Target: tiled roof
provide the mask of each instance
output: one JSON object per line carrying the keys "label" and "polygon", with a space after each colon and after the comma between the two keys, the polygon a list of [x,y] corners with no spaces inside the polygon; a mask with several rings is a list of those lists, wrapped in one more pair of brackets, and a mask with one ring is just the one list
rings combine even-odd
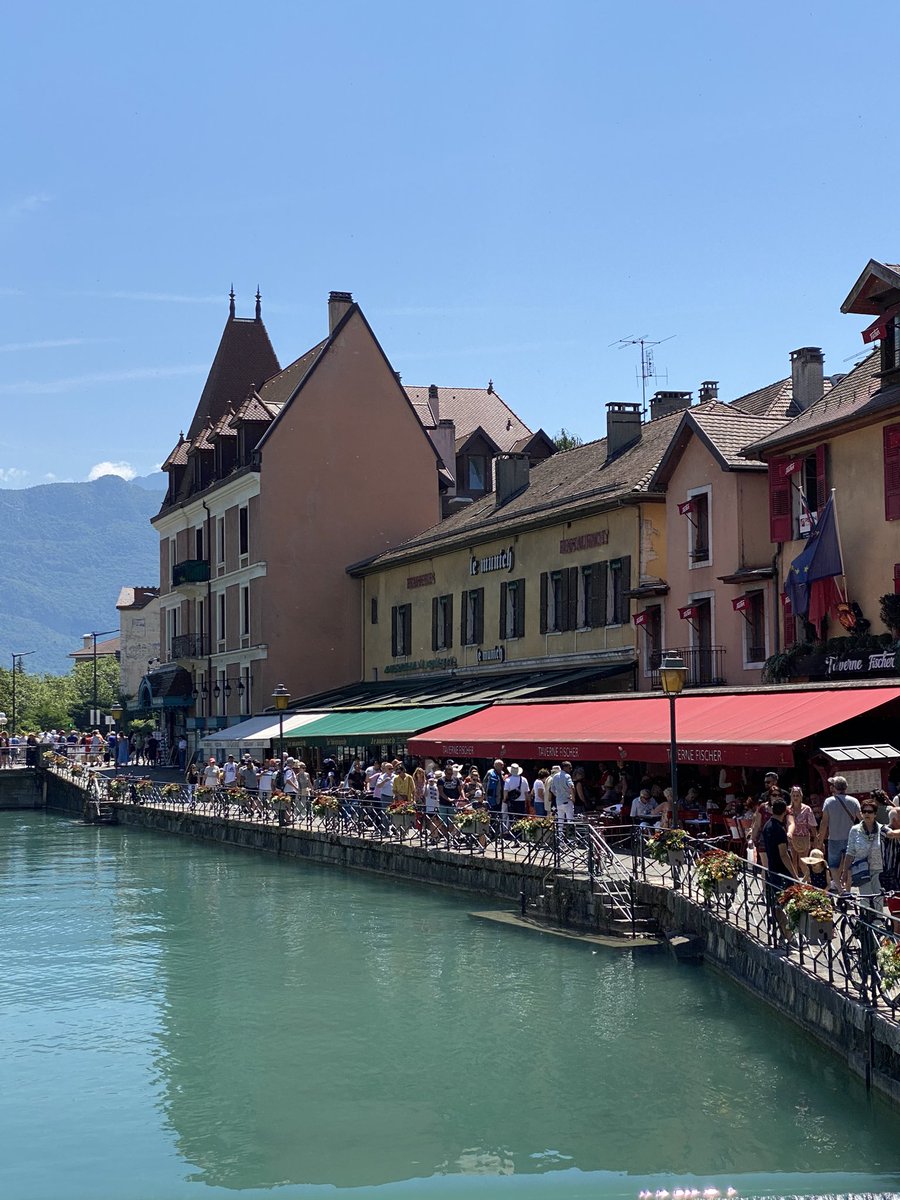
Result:
{"label": "tiled roof", "polygon": [[231,419],[231,425],[235,428],[243,421],[268,423],[274,416],[280,406],[267,406],[254,390],[245,400]]}
{"label": "tiled roof", "polygon": [[788,377],[733,400],[730,405],[749,415],[764,416],[775,416],[786,419],[792,398],[792,378]]}
{"label": "tiled roof", "polygon": [[443,550],[501,535],[504,531],[542,522],[549,512],[561,520],[593,503],[598,507],[631,496],[637,498],[650,492],[649,483],[684,414],[677,412],[643,424],[641,440],[607,464],[606,458],[607,442],[605,438],[551,456],[531,469],[527,489],[505,505],[497,506],[495,494],[490,494],[448,517],[435,527],[366,563],[364,569],[427,553],[433,549]]}
{"label": "tiled roof", "polygon": [[229,409],[237,409],[251,388],[258,388],[279,370],[279,364],[262,320],[229,317],[227,321],[212,365],[188,432],[189,439],[193,439],[210,420],[216,422]]}
{"label": "tiled roof", "polygon": [[117,609],[142,609],[159,596],[160,590],[158,586],[146,586],[130,587],[126,586],[121,588],[116,604]]}
{"label": "tiled roof", "polygon": [[189,452],[200,451],[214,451],[214,445],[212,439],[213,430],[211,424],[202,428],[191,441]]}
{"label": "tiled roof", "polygon": [[[121,648],[120,636],[116,636],[103,641],[96,641],[96,657],[110,657],[119,653]],[[79,661],[90,660],[94,659],[94,648],[92,644],[88,649],[83,647],[71,653],[67,656]]]}
{"label": "tiled roof", "polygon": [[179,466],[183,466],[187,464],[187,455],[190,448],[190,443],[181,435],[176,446],[163,463],[161,469],[166,470],[172,467]]}
{"label": "tiled roof", "polygon": [[741,452],[747,445],[769,435],[785,424],[785,418],[780,416],[752,416],[734,412],[731,406],[712,401],[689,409],[688,414],[697,424],[718,452],[722,465],[729,468],[746,469],[753,465],[753,461],[741,456]]}
{"label": "tiled roof", "polygon": [[258,389],[259,398],[267,405],[277,405],[279,409],[288,402],[306,373],[329,339],[326,338],[277,373],[266,379],[265,383]]}
{"label": "tiled roof", "polygon": [[[484,388],[465,388],[437,387],[439,419],[453,419],[457,439],[466,437],[480,425],[505,453],[511,452],[517,441],[531,437],[532,432],[504,402],[495,390]],[[405,390],[426,429],[434,428],[436,424],[435,415],[429,403],[429,387],[406,386]]]}
{"label": "tiled roof", "polygon": [[212,430],[212,435],[216,437],[220,436],[237,437],[236,431],[233,426],[234,412],[229,408],[215,424]]}
{"label": "tiled roof", "polygon": [[760,453],[776,446],[793,444],[818,434],[827,428],[897,402],[897,396],[892,393],[874,396],[880,385],[880,351],[876,349],[859,363],[817,402],[772,433],[748,444],[748,453],[757,458]]}

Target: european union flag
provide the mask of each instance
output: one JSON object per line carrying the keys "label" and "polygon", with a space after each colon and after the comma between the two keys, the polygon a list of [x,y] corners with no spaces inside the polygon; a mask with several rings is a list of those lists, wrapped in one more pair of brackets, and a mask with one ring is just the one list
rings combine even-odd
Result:
{"label": "european union flag", "polygon": [[803,551],[791,564],[785,586],[785,593],[789,597],[793,613],[804,616],[808,613],[810,602],[810,586],[814,581],[843,574],[843,570],[834,512],[834,501],[832,496],[823,508],[814,531],[810,536]]}

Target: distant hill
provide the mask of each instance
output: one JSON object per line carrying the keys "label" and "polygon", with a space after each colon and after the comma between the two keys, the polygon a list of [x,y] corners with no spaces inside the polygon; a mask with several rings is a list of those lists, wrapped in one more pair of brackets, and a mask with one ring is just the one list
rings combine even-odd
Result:
{"label": "distant hill", "polygon": [[157,471],[145,476],[136,477],[130,481],[132,485],[154,492],[163,493],[167,490],[168,484],[168,478],[165,472],[161,471]]}
{"label": "distant hill", "polygon": [[73,666],[68,654],[80,647],[82,633],[118,629],[118,615],[115,605],[122,585],[157,585],[159,572],[159,539],[148,522],[161,506],[159,493],[112,476],[105,476],[92,482],[51,484],[29,488],[0,490],[0,533],[3,547],[0,595],[0,664],[9,667],[12,652],[36,651],[23,661],[26,671],[65,673]]}

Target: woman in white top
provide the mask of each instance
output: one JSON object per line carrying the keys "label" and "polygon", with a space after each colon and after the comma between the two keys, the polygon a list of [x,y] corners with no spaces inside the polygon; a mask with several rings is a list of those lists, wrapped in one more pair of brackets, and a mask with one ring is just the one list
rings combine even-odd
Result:
{"label": "woman in white top", "polygon": [[203,786],[214,789],[218,788],[220,780],[220,773],[215,758],[211,757],[204,769],[203,776]]}
{"label": "woman in white top", "polygon": [[296,772],[296,776],[299,798],[300,810],[301,814],[308,814],[310,810],[310,802],[312,787],[312,781],[305,763],[301,761],[297,764]]}
{"label": "woman in white top", "polygon": [[549,777],[549,773],[546,768],[542,768],[538,773],[533,785],[532,794],[532,802],[536,816],[541,817],[548,815],[546,807],[546,797],[545,780]]}

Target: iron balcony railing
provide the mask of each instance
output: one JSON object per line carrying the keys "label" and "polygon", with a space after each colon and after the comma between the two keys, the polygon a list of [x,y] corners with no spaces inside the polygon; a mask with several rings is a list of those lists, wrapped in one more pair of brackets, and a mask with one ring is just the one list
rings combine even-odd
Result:
{"label": "iron balcony railing", "polygon": [[687,668],[685,686],[704,686],[725,683],[725,647],[717,646],[709,647],[684,647],[652,652],[650,656],[651,686],[660,687],[659,669],[663,656],[667,654],[678,654]]}
{"label": "iron balcony railing", "polygon": [[205,657],[207,653],[207,642],[203,635],[197,634],[184,634],[173,636],[171,644],[171,660],[179,660],[201,658]]}
{"label": "iron balcony railing", "polygon": [[176,563],[173,568],[172,575],[172,588],[177,588],[185,585],[207,583],[210,579],[210,565],[208,560],[192,559]]}

